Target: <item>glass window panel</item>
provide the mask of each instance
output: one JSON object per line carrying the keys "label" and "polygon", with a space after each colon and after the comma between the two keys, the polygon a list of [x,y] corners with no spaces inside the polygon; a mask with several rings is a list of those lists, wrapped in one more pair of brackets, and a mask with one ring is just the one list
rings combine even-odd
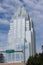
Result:
{"label": "glass window panel", "polygon": [[20,61],[20,54],[18,52],[16,55],[16,61]]}

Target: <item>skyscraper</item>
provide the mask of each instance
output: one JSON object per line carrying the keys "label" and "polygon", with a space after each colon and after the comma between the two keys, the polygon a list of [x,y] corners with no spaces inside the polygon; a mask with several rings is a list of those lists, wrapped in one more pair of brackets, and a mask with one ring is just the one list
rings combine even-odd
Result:
{"label": "skyscraper", "polygon": [[[33,23],[31,19],[28,14],[24,8],[25,7],[20,7],[17,12],[16,12],[12,18],[11,22],[10,23],[10,29],[8,35],[8,47],[9,49],[20,50],[24,50],[24,43],[25,45],[25,56],[26,62],[29,56],[34,56],[36,52],[35,44],[35,40],[34,27]],[[21,54],[17,53],[22,57],[19,57],[23,59],[23,54]],[[15,57],[17,58],[17,56]],[[16,55],[17,55],[17,54],[16,53]],[[18,59],[16,59],[16,60],[17,60]],[[20,59],[19,60],[20,62]],[[22,61],[23,61],[23,60],[22,59]]]}

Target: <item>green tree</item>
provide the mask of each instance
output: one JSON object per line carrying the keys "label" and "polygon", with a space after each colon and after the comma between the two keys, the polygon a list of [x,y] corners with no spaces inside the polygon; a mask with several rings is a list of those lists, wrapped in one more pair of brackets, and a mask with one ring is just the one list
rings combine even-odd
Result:
{"label": "green tree", "polygon": [[0,63],[4,63],[4,57],[2,53],[0,55]]}
{"label": "green tree", "polygon": [[37,54],[33,57],[31,56],[28,60],[26,64],[27,65],[43,65],[43,54],[39,53],[41,54]]}

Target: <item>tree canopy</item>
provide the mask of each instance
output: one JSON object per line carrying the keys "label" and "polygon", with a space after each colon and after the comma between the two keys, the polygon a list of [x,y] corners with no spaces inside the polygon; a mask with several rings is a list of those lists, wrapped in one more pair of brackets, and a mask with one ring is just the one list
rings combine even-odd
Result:
{"label": "tree canopy", "polygon": [[27,65],[43,65],[43,53],[38,53],[40,54],[36,54],[33,58],[32,56],[30,57],[29,58],[26,64]]}

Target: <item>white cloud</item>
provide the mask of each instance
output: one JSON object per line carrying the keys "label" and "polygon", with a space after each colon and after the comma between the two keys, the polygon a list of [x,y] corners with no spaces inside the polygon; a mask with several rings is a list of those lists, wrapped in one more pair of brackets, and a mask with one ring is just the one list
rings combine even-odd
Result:
{"label": "white cloud", "polygon": [[[43,32],[41,29],[43,29],[43,13],[42,13],[43,12],[43,0],[39,0],[37,1],[37,0],[23,0],[26,6],[28,6],[28,11],[34,22],[35,25],[37,25],[35,26],[36,32],[38,32],[41,35],[39,31],[42,31]],[[0,13],[3,12],[5,16],[5,18],[2,19],[0,19],[0,25],[2,23],[2,24],[9,24],[9,21],[6,20],[7,16],[8,18],[11,17],[11,13],[15,13],[16,9],[18,9],[19,6],[23,5],[23,3],[18,0],[3,0],[3,3],[0,3]],[[6,39],[6,36],[5,36]],[[43,41],[43,40],[40,40]],[[42,35],[43,36],[43,34]],[[9,14],[10,13],[10,14]],[[37,35],[37,34],[36,34]],[[37,36],[38,37],[38,36]],[[38,43],[38,42],[37,43]]]}
{"label": "white cloud", "polygon": [[7,34],[0,33],[0,46],[2,46],[7,45],[8,41],[7,40]]}
{"label": "white cloud", "polygon": [[0,19],[0,24],[9,24],[9,21],[5,19]]}
{"label": "white cloud", "polygon": [[0,8],[0,12],[5,12],[5,9],[1,7]]}

